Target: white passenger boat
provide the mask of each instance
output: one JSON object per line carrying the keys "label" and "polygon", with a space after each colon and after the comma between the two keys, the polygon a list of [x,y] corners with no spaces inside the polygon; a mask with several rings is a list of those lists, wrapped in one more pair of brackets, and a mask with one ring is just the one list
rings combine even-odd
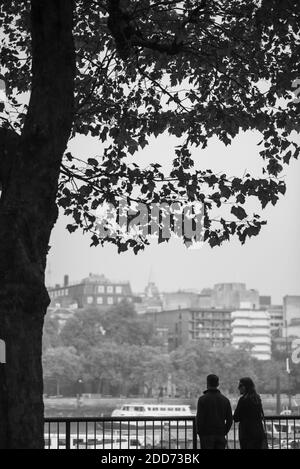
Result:
{"label": "white passenger boat", "polygon": [[[85,434],[70,434],[70,449],[141,449],[145,442],[132,435],[132,437],[118,433],[112,433],[96,435],[83,433]],[[65,434],[58,434],[52,433],[45,436],[45,449],[66,449],[66,438]]]}
{"label": "white passenger boat", "polygon": [[266,421],[266,430],[269,438],[281,440],[285,439],[291,439],[295,438],[300,439],[300,421],[293,421],[291,418],[286,420],[282,420]]}
{"label": "white passenger boat", "polygon": [[[178,404],[174,405],[164,404],[155,404],[133,403],[125,404],[112,412],[112,417],[120,418],[121,423],[125,426],[128,425],[127,420],[129,417],[129,422],[130,426],[147,427],[155,427],[164,428],[168,426],[173,427],[192,427],[192,418],[194,416],[189,405],[182,405]],[[180,417],[180,420],[173,420],[173,417]],[[155,420],[155,417],[165,418],[159,420]],[[139,418],[138,422],[134,420],[137,416]],[[125,416],[126,421],[121,421]],[[130,418],[134,419],[131,421]]]}

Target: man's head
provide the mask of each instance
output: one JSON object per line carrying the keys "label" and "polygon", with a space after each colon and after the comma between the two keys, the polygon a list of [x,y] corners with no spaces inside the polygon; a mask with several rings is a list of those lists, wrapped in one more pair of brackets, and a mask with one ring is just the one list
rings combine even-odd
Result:
{"label": "man's head", "polygon": [[219,385],[219,380],[218,376],[214,374],[211,374],[207,376],[207,388],[217,388]]}

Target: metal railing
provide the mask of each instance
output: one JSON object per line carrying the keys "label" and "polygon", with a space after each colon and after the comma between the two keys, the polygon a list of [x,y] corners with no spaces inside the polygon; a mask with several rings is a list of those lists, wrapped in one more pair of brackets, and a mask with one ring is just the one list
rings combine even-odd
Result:
{"label": "metal railing", "polygon": [[[72,418],[45,418],[45,449],[118,449],[122,450],[155,449],[182,449],[193,450],[201,448],[196,431],[196,424],[195,417],[172,417],[126,417]],[[284,416],[266,416],[265,421],[269,449],[300,449],[300,416]],[[239,449],[238,432],[238,424],[234,423],[227,437],[227,449]]]}

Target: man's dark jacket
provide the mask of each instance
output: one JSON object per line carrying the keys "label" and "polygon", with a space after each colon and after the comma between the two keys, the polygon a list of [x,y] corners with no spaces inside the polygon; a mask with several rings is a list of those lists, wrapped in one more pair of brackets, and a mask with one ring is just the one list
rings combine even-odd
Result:
{"label": "man's dark jacket", "polygon": [[213,388],[205,391],[203,396],[200,397],[198,401],[196,418],[197,432],[199,436],[206,436],[211,435],[226,436],[231,427],[233,418],[232,417],[232,411],[230,401],[217,389]]}

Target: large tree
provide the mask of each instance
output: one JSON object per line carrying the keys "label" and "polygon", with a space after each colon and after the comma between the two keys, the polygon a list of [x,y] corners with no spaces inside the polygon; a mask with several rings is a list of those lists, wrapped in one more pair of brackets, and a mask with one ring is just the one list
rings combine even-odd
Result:
{"label": "large tree", "polygon": [[[147,244],[147,236],[129,237],[116,228],[116,236],[99,237],[99,223],[95,211],[105,200],[117,206],[123,196],[127,204],[141,201],[147,203],[197,200],[204,203],[204,238],[212,247],[237,234],[242,243],[250,236],[257,235],[263,222],[257,213],[246,213],[244,203],[253,195],[264,207],[270,202],[274,204],[285,191],[284,181],[280,178],[283,165],[299,155],[299,146],[292,140],[294,130],[299,129],[299,101],[290,97],[299,73],[299,2],[295,0],[182,0],[90,0],[13,0],[0,5],[1,74],[5,81],[8,101],[1,109],[0,150],[0,178],[2,189],[0,204],[0,332],[7,345],[7,364],[0,368],[0,448],[43,448],[43,417],[41,356],[43,320],[49,300],[44,284],[44,274],[50,234],[58,215],[57,201],[74,220],[68,227],[71,232],[79,226],[91,232],[93,245],[107,241],[116,243],[120,252],[130,247],[136,252]],[[213,173],[205,168],[194,170],[191,149],[196,148],[198,154],[214,135],[228,146],[239,131],[256,130],[260,135],[260,154],[264,162],[264,175],[258,179],[247,173],[242,177]],[[149,137],[164,133],[178,137],[180,141],[174,151],[173,169],[165,175],[157,161],[145,169],[127,159],[148,145]],[[102,141],[101,156],[80,161],[66,151],[69,138],[77,134],[91,135]],[[218,216],[217,209],[224,204],[231,209],[226,217]]]}
{"label": "large tree", "polygon": [[60,386],[66,384],[74,384],[82,376],[83,366],[83,360],[77,353],[74,347],[67,347],[60,346],[53,348],[51,347],[46,350],[43,355],[43,374],[45,381],[49,382],[54,381],[56,389],[56,395],[60,395]]}

